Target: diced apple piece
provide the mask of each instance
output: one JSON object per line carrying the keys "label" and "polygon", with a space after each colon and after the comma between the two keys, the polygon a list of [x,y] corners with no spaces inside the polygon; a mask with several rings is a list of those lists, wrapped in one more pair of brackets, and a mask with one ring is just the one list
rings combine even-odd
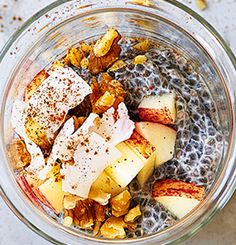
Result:
{"label": "diced apple piece", "polygon": [[26,102],[30,99],[33,94],[42,83],[49,75],[45,70],[40,71],[38,74],[37,74],[26,88],[25,91],[24,99]]}
{"label": "diced apple piece", "polygon": [[176,116],[175,98],[175,94],[173,93],[167,93],[169,94],[157,95],[152,95],[144,98],[140,104],[138,108],[139,114],[140,119],[144,121],[153,122],[158,122],[164,124],[172,124],[175,122]]}
{"label": "diced apple piece", "polygon": [[38,188],[40,192],[46,199],[51,206],[57,214],[61,212],[63,209],[63,200],[66,193],[62,191],[62,184],[61,180],[59,181],[57,181],[53,178],[51,178],[49,179],[41,185]]}
{"label": "diced apple piece", "polygon": [[96,180],[93,184],[90,190],[90,192],[96,192],[99,190],[103,191],[102,192],[111,194],[111,197],[115,196],[122,192],[126,188],[123,188],[118,184],[104,171],[103,171]]}
{"label": "diced apple piece", "polygon": [[144,162],[144,166],[137,176],[137,178],[141,187],[143,187],[145,183],[151,175],[153,173],[155,165],[156,148],[146,139],[136,131],[134,131],[130,139],[125,141],[125,142],[137,155]]}
{"label": "diced apple piece", "polygon": [[195,184],[185,182],[177,180],[172,180],[166,179],[168,180],[157,181],[153,186],[152,194],[155,199],[156,200],[164,206],[179,219],[183,218],[186,215],[193,209],[198,205],[203,198],[205,188],[200,186],[196,186]]}
{"label": "diced apple piece", "polygon": [[102,205],[107,205],[109,201],[110,197],[111,199],[111,194],[109,193],[107,193],[99,189],[91,189],[89,193],[88,199],[89,198],[97,202]]}
{"label": "diced apple piece", "polygon": [[40,200],[39,199],[28,182],[27,181],[25,177],[26,176],[19,176],[21,177],[17,178],[17,182],[22,190],[31,201],[35,204],[40,207],[42,207],[41,204]]}
{"label": "diced apple piece", "polygon": [[172,196],[163,196],[155,198],[155,199],[178,218],[180,219],[184,217],[186,215],[200,203],[198,200],[184,197]]}
{"label": "diced apple piece", "polygon": [[173,158],[174,151],[175,149],[176,135],[176,131],[173,129],[167,126],[158,123],[144,122],[139,122],[137,123],[136,124],[136,131],[149,141],[152,145],[156,147],[156,155],[155,166],[157,167],[164,163]]}
{"label": "diced apple piece", "polygon": [[116,147],[123,155],[117,160],[110,165],[105,169],[106,173],[117,183],[122,187],[125,187],[131,182],[144,166],[144,162],[140,159],[128,145],[122,142],[123,143],[118,144]]}

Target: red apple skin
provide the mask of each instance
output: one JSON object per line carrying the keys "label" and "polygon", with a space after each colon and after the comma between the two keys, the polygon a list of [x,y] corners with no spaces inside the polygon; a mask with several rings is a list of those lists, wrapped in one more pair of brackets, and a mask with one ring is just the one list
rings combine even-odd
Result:
{"label": "red apple skin", "polygon": [[55,211],[48,201],[47,200],[39,190],[38,188],[32,188],[29,184],[25,177],[26,176],[20,176],[17,180],[17,182],[22,190],[31,201],[38,206],[43,209],[43,205],[47,206],[55,212]]}
{"label": "red apple skin", "polygon": [[39,199],[33,191],[29,184],[28,183],[24,176],[19,176],[21,177],[17,178],[17,182],[20,187],[22,190],[31,201],[33,203],[42,208],[42,205]]}
{"label": "red apple skin", "polygon": [[177,180],[168,179],[164,180],[156,181],[153,186],[152,193],[153,197],[168,196],[176,196],[189,198],[193,198],[200,201],[202,200],[204,195],[205,189],[204,187],[198,186],[192,183],[188,183],[183,181]]}
{"label": "red apple skin", "polygon": [[160,109],[144,108],[140,107],[142,108],[138,108],[139,116],[139,117],[142,121],[146,121],[150,122],[166,124],[174,124],[174,121],[171,115],[171,113],[169,109],[167,108]]}

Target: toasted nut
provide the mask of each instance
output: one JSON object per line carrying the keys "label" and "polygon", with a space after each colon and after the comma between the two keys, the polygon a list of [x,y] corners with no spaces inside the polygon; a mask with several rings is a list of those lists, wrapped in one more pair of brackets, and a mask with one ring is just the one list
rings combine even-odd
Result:
{"label": "toasted nut", "polygon": [[16,169],[20,169],[30,164],[31,160],[31,156],[29,152],[28,152],[25,144],[22,140],[16,139],[18,140],[14,140],[9,146],[8,152],[13,164],[13,168]]}
{"label": "toasted nut", "polygon": [[90,55],[89,64],[89,71],[93,74],[95,75],[105,70],[111,66],[116,60],[118,60],[121,50],[120,45],[119,47],[118,43],[121,38],[121,37],[119,34],[114,40],[109,51],[103,56],[101,57],[96,57],[94,52],[92,51]]}
{"label": "toasted nut", "polygon": [[87,200],[78,200],[76,207],[74,209],[74,223],[80,227],[82,229],[92,229],[92,227],[94,224],[94,201],[89,199],[85,199]]}
{"label": "toasted nut", "polygon": [[99,221],[101,222],[105,221],[106,217],[106,213],[108,209],[107,205],[102,205],[97,202],[94,202],[94,219],[95,221]]}
{"label": "toasted nut", "polygon": [[47,139],[46,132],[43,127],[42,127],[31,117],[27,117],[25,122],[25,126],[26,134],[28,137],[30,139],[36,144],[40,146],[42,148],[47,150],[50,145],[50,144]]}
{"label": "toasted nut", "polygon": [[146,39],[142,41],[133,46],[134,49],[145,52],[149,49],[149,44],[150,46],[149,42],[150,41]]}
{"label": "toasted nut", "polygon": [[207,4],[205,0],[196,0],[196,4],[199,9],[201,10],[205,10],[207,8]]}
{"label": "toasted nut", "polygon": [[63,204],[64,208],[68,210],[74,209],[76,207],[77,201],[81,199],[80,197],[73,195],[69,194],[71,195],[67,195],[64,197]]}
{"label": "toasted nut", "polygon": [[118,81],[117,80],[113,80],[111,76],[107,73],[103,73],[101,78],[100,85],[100,90],[103,94],[104,93],[107,91],[115,97],[115,101],[113,105],[114,108],[117,108],[120,103],[123,102],[126,95],[126,93],[124,89],[122,84]]}
{"label": "toasted nut", "polygon": [[125,190],[116,196],[110,199],[110,203],[112,208],[112,213],[115,217],[119,217],[128,213],[130,204],[131,196],[128,190]]}
{"label": "toasted nut", "polygon": [[75,131],[83,124],[86,119],[86,117],[81,117],[77,118],[76,116],[73,116],[74,121],[74,125]]}
{"label": "toasted nut", "polygon": [[96,107],[95,105],[97,100],[101,97],[102,93],[101,93],[99,84],[96,78],[97,77],[93,77],[90,86],[92,90],[92,94],[90,94],[90,99],[92,107],[92,111],[94,112],[96,111]]}
{"label": "toasted nut", "polygon": [[73,211],[71,210],[64,209],[64,226],[69,227],[73,224]]}
{"label": "toasted nut", "polygon": [[118,36],[119,34],[114,28],[110,28],[103,37],[98,40],[95,45],[93,49],[94,53],[96,57],[101,57],[107,54],[111,47],[114,41]]}
{"label": "toasted nut", "polygon": [[102,222],[98,221],[96,221],[94,226],[93,231],[94,236],[97,236],[99,234],[100,228],[102,224]]}
{"label": "toasted nut", "polygon": [[80,66],[81,64],[81,68],[86,69],[87,69],[89,64],[89,60],[85,57],[81,60]]}
{"label": "toasted nut", "polygon": [[133,222],[138,218],[142,215],[141,214],[140,205],[137,205],[137,206],[129,210],[129,212],[125,215],[124,220],[126,222]]}
{"label": "toasted nut", "polygon": [[64,66],[59,60],[55,60],[57,61],[54,61],[52,65],[54,69],[55,68],[62,67]]}
{"label": "toasted nut", "polygon": [[106,111],[114,104],[115,100],[115,98],[113,94],[111,94],[107,91],[96,101],[95,106],[96,110],[94,112],[98,114],[100,114]]}
{"label": "toasted nut", "polygon": [[85,53],[86,57],[90,54],[92,50],[92,46],[84,42],[83,41],[80,45],[81,50]]}
{"label": "toasted nut", "polygon": [[135,64],[142,64],[146,62],[147,61],[147,57],[144,55],[139,55],[135,57],[132,62]]}
{"label": "toasted nut", "polygon": [[135,231],[135,230],[137,227],[137,222],[126,222],[126,227],[124,228],[126,228],[130,231]]}
{"label": "toasted nut", "polygon": [[90,189],[89,198],[91,199],[101,204],[101,205],[105,205],[108,204],[109,200],[111,196],[111,194],[104,192],[101,190],[96,189],[92,189],[91,191]]}
{"label": "toasted nut", "polygon": [[127,64],[122,60],[118,60],[107,70],[111,71],[115,71],[121,68],[126,66]]}
{"label": "toasted nut", "polygon": [[121,239],[126,237],[126,233],[124,229],[124,228],[126,225],[123,220],[121,216],[120,218],[114,217],[109,217],[102,226],[100,230],[100,233],[103,237],[113,239],[117,238]]}
{"label": "toasted nut", "polygon": [[85,55],[84,54],[82,50],[78,48],[73,48],[73,47],[69,49],[68,50],[67,54],[64,60],[64,63],[68,65],[72,65],[71,64],[76,67],[81,67],[81,65],[80,64]]}
{"label": "toasted nut", "polygon": [[24,96],[24,100],[27,102],[38,88],[42,83],[49,75],[45,70],[43,70],[39,72],[33,79],[27,87],[26,87]]}

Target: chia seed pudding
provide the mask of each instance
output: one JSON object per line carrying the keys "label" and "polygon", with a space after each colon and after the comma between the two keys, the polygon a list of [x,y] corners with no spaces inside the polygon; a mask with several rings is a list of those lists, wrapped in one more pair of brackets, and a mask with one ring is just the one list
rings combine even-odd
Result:
{"label": "chia seed pudding", "polygon": [[[74,229],[80,229],[96,236],[121,239],[141,236],[158,232],[174,224],[188,212],[181,215],[170,206],[163,197],[174,197],[194,200],[194,207],[202,200],[214,181],[223,148],[221,129],[218,120],[217,109],[210,92],[194,61],[174,49],[156,41],[137,38],[120,37],[117,31],[111,28],[104,37],[90,44],[80,43],[80,47],[69,49],[66,56],[53,64],[48,70],[40,73],[29,86],[30,96],[15,107],[18,118],[22,112],[21,118],[12,124],[17,136],[10,152],[16,148],[20,156],[17,160],[16,175],[20,186],[31,200],[59,222]],[[162,124],[175,134],[174,149],[167,161],[157,165],[145,181],[141,184],[139,175],[141,168],[131,177],[126,178],[130,181],[121,180],[114,174],[121,161],[137,162],[144,158],[136,156],[150,148],[151,155],[156,150],[158,158],[158,147],[134,127],[144,121],[153,124]],[[170,123],[142,120],[139,109],[144,100],[150,97],[162,98],[162,96],[171,93],[175,95],[176,118]],[[60,93],[65,94],[58,103],[63,108],[56,116],[52,113],[58,108],[54,103],[47,103],[48,108],[40,112],[46,118],[48,112],[52,125],[49,129],[46,125],[38,124],[35,97],[42,98],[41,91],[53,99],[60,97],[59,93],[49,94],[48,89],[54,89],[52,84],[56,82],[63,83]],[[131,152],[139,151],[133,159],[130,155],[121,160],[125,145],[118,147],[123,141]],[[134,139],[139,143],[141,138],[148,146],[143,150],[133,145]],[[91,185],[87,190],[81,191],[83,185],[75,179],[80,178]],[[106,176],[105,182],[101,182],[99,189],[94,184],[102,174]],[[116,164],[107,163],[101,166],[102,154]],[[75,80],[81,88],[69,91]],[[47,193],[54,189],[61,188],[53,197]],[[173,194],[173,185],[181,186],[182,193],[178,190]],[[118,150],[122,153],[117,161],[114,156]],[[100,166],[96,167],[88,164],[94,160]],[[107,184],[116,186],[107,192]],[[54,198],[61,199],[61,203],[55,203]],[[27,115],[27,104],[30,104],[30,111]],[[38,169],[31,165],[34,159]],[[76,177],[76,171],[85,173]],[[133,135],[136,129],[141,136]],[[193,193],[201,193],[200,198]],[[29,134],[28,126],[34,135]],[[32,143],[35,148],[31,153]],[[93,175],[90,180],[86,175]],[[42,156],[41,161],[35,159]],[[84,90],[88,91],[82,97]],[[37,105],[39,111],[43,108]],[[59,116],[62,122],[57,121]],[[76,97],[78,102],[73,102]],[[67,97],[71,92],[71,98]],[[46,134],[50,131],[50,137]],[[57,129],[52,131],[53,126]]]}

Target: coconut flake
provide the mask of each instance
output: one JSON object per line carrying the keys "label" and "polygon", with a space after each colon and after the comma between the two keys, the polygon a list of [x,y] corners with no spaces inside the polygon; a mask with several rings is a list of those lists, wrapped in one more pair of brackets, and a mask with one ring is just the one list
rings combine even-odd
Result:
{"label": "coconut flake", "polygon": [[132,134],[135,127],[135,125],[133,121],[129,119],[128,111],[124,103],[123,102],[119,104],[117,111],[117,117],[115,121],[115,112],[114,108],[111,108],[104,113],[102,118],[100,122],[100,124],[96,130],[97,133],[106,139],[112,144],[115,145],[128,139],[129,139]]}
{"label": "coconut flake", "polygon": [[76,147],[86,134],[88,134],[95,125],[94,121],[98,116],[97,114],[91,113],[89,116],[79,129],[78,128],[76,132],[74,132],[74,119],[72,118],[66,121],[66,122],[54,141],[54,144],[50,155],[48,160],[48,164],[54,164],[54,162],[58,159],[62,160],[63,161],[68,161],[73,159],[74,153]]}
{"label": "coconut flake", "polygon": [[75,72],[70,68],[65,68],[61,67],[55,69],[50,75],[38,88],[34,93],[30,99],[28,103],[27,110],[27,114],[33,118],[35,122],[36,122],[44,128],[47,134],[48,139],[53,139],[55,133],[61,126],[64,122],[68,111],[81,103],[87,95],[91,93],[92,91],[89,85]]}
{"label": "coconut flake", "polygon": [[46,165],[44,157],[40,147],[27,137],[25,128],[26,112],[25,114],[26,105],[23,101],[17,100],[14,103],[12,113],[12,125],[16,133],[23,138],[26,145],[27,150],[30,154],[31,156],[31,160],[30,164],[26,169],[26,170],[35,174],[38,178],[43,180],[45,179],[47,174],[51,169],[51,167]]}
{"label": "coconut flake", "polygon": [[118,149],[113,145],[105,141],[105,139],[96,133],[93,132],[85,137],[83,142],[77,146],[74,156],[74,165],[64,164],[60,174],[65,175],[62,181],[63,191],[71,193],[79,196],[83,198],[88,198],[89,191],[92,184],[103,171],[107,166],[117,159],[122,155]]}

